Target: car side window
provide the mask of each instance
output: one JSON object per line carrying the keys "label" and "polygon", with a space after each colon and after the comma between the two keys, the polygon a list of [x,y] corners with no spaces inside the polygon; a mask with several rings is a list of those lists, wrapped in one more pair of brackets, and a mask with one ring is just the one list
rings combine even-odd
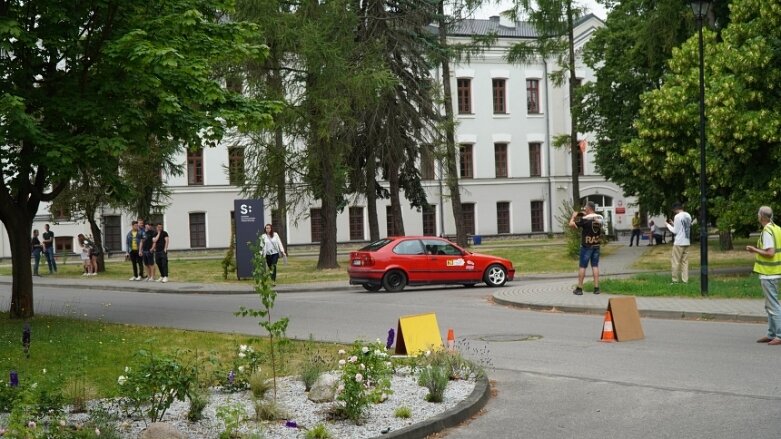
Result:
{"label": "car side window", "polygon": [[458,256],[462,255],[461,251],[456,247],[449,243],[445,241],[435,240],[424,240],[424,244],[426,248],[427,254],[434,255]]}
{"label": "car side window", "polygon": [[394,253],[402,255],[425,255],[425,250],[422,244],[419,240],[407,240],[399,243],[393,250]]}

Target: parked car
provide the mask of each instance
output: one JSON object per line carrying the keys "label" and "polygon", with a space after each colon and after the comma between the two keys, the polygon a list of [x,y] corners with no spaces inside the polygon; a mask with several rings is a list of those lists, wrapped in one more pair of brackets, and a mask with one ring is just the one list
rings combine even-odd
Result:
{"label": "parked car", "polygon": [[390,292],[402,291],[407,285],[460,284],[470,287],[482,282],[497,288],[514,279],[515,270],[510,260],[500,257],[470,252],[445,239],[431,236],[406,236],[402,237],[390,237],[373,242],[357,251],[350,253],[348,273],[350,278],[350,284],[361,285],[368,291],[377,291],[383,288]]}

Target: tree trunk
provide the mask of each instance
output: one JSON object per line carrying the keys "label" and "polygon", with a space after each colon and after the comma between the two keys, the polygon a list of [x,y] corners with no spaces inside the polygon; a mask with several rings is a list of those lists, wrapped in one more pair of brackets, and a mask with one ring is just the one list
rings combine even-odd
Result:
{"label": "tree trunk", "polygon": [[389,171],[389,188],[394,232],[395,236],[404,236],[406,235],[404,227],[400,198],[400,191],[399,170],[397,165],[394,163]]}
{"label": "tree trunk", "polygon": [[[575,110],[576,103],[575,98],[575,85],[577,80],[575,68],[575,58],[572,2],[568,0],[566,4],[567,9],[568,31],[569,67],[570,78],[569,83],[569,100],[571,123],[571,134],[570,132],[571,148],[572,180],[572,193],[573,205],[580,208],[579,168],[581,161],[581,153],[579,144],[576,115]],[[585,153],[583,153],[583,161],[582,165],[585,172]]]}
{"label": "tree trunk", "polygon": [[370,238],[371,243],[380,239],[378,215],[377,209],[376,166],[376,162],[373,149],[370,145],[369,153],[367,155],[367,162],[365,167],[366,179],[366,185],[365,192],[367,204],[369,226]]}
{"label": "tree trunk", "polygon": [[285,249],[288,250],[287,231],[287,208],[286,185],[286,172],[287,166],[285,158],[286,156],[286,148],[284,142],[282,128],[278,127],[275,130],[275,154],[280,162],[277,174],[275,180],[276,189],[277,209],[280,220],[276,231],[279,235]]}
{"label": "tree trunk", "polygon": [[729,251],[734,249],[731,232],[730,230],[719,230],[719,235],[720,251]]}
{"label": "tree trunk", "polygon": [[336,239],[337,233],[337,191],[334,172],[335,166],[335,156],[332,152],[334,148],[329,145],[323,144],[332,142],[334,140],[327,140],[316,146],[320,151],[319,160],[320,174],[322,179],[321,218],[322,229],[320,245],[320,249],[317,268],[322,269],[339,268],[337,257]]}
{"label": "tree trunk", "polygon": [[23,213],[16,215],[11,221],[5,222],[8,235],[12,258],[12,289],[10,315],[11,319],[22,319],[34,317],[32,272],[31,261],[31,248],[30,239],[32,227],[32,218],[26,218]]}
{"label": "tree trunk", "polygon": [[94,218],[94,211],[92,212],[87,212],[87,219],[90,225],[90,229],[96,249],[99,254],[96,258],[98,272],[105,272],[105,253],[102,242],[102,232],[100,228]]}
{"label": "tree trunk", "polygon": [[[446,180],[450,195],[456,231],[456,243],[463,247],[467,246],[467,240],[461,203],[455,137],[454,118],[452,100],[452,91],[450,81],[450,70],[449,59],[445,58],[441,61],[442,71],[443,93],[445,112],[445,142]],[[438,5],[439,19],[439,43],[444,49],[447,45],[447,27],[444,10],[444,1],[440,1]]]}

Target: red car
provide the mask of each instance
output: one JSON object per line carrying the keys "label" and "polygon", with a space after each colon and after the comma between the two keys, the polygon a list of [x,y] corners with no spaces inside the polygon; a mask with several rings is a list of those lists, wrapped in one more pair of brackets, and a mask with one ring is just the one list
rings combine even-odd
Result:
{"label": "red car", "polygon": [[515,271],[511,261],[500,257],[470,252],[445,239],[425,236],[406,236],[404,237],[390,237],[373,242],[361,249],[350,253],[350,265],[348,272],[351,285],[362,285],[366,290],[377,291],[383,288],[390,292],[402,291],[407,285],[462,284],[470,287],[481,282],[493,287],[498,287],[513,279]]}

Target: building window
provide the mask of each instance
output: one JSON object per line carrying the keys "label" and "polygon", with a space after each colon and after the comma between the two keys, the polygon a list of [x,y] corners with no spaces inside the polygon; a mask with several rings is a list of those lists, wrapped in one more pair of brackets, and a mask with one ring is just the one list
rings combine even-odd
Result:
{"label": "building window", "polygon": [[507,143],[495,143],[494,147],[495,151],[495,170],[496,178],[505,178],[508,176],[507,169]]}
{"label": "building window", "polygon": [[364,214],[363,216],[364,208],[362,207],[349,207],[349,226],[350,240],[364,240]]}
{"label": "building window", "polygon": [[436,236],[436,205],[428,205],[423,208],[422,213],[422,218],[423,234],[429,236]]}
{"label": "building window", "polygon": [[506,80],[504,79],[492,79],[493,101],[493,110],[494,114],[506,114],[506,86],[505,88]]}
{"label": "building window", "polygon": [[473,178],[473,145],[466,144],[462,144],[460,147],[460,178]]}
{"label": "building window", "polygon": [[458,112],[460,114],[472,114],[471,105],[471,79],[465,78],[458,78],[457,81]]}
{"label": "building window", "polygon": [[121,216],[117,215],[107,215],[103,217],[104,234],[103,239],[103,246],[106,251],[111,252],[115,251],[117,252],[122,251],[122,239],[123,235],[122,233]]}
{"label": "building window", "polygon": [[394,226],[393,214],[392,210],[392,206],[386,206],[386,226],[387,236],[395,236],[396,234]]}
{"label": "building window", "polygon": [[203,151],[202,148],[195,151],[187,151],[187,157],[188,185],[203,185]]}
{"label": "building window", "polygon": [[312,242],[319,242],[322,240],[323,226],[322,214],[320,208],[311,208],[310,211],[310,217],[311,239]]}
{"label": "building window", "polygon": [[229,162],[228,168],[229,176],[229,183],[234,186],[241,186],[244,184],[245,176],[245,165],[244,148],[238,147],[230,147],[228,150],[229,158],[228,156]]}
{"label": "building window", "polygon": [[475,234],[475,207],[474,203],[462,203],[462,215],[464,223],[465,232],[468,234],[473,235]]}
{"label": "building window", "polygon": [[205,213],[190,213],[189,216],[190,242],[190,248],[206,248],[206,234]]}
{"label": "building window", "polygon": [[421,180],[433,180],[435,177],[435,160],[434,155],[433,146],[428,144],[421,147]]}
{"label": "building window", "polygon": [[497,216],[497,233],[501,234],[505,234],[510,233],[510,202],[496,202]]}
{"label": "building window", "polygon": [[541,176],[541,143],[529,143],[529,157],[530,177],[537,177]]}
{"label": "building window", "polygon": [[527,97],[527,112],[530,114],[540,114],[539,99],[539,79],[526,79]]}
{"label": "building window", "polygon": [[544,220],[543,201],[531,201],[530,211],[531,213],[531,232],[544,232]]}
{"label": "building window", "polygon": [[56,236],[54,242],[55,240],[55,250],[57,253],[64,252],[69,253],[73,252],[73,236]]}

